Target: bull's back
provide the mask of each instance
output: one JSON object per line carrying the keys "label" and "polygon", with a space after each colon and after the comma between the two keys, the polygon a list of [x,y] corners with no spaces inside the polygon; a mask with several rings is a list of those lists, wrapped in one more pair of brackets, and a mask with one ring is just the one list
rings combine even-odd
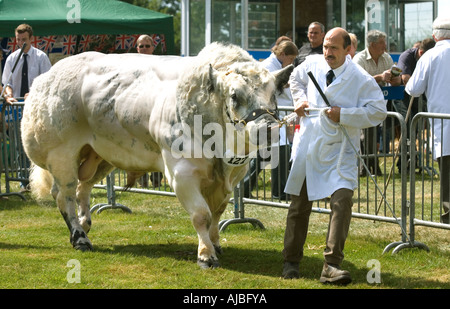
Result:
{"label": "bull's back", "polygon": [[[116,145],[123,145],[123,150],[127,152],[130,144],[140,151],[158,151],[154,137],[148,132],[150,118],[160,119],[162,115],[167,118],[174,118],[175,109],[169,106],[174,99],[176,82],[183,66],[190,61],[186,58],[167,56],[148,56],[136,54],[109,55],[93,52],[89,52],[61,60],[49,71],[36,79],[28,97],[22,123],[22,132],[25,150],[31,159],[39,165],[45,164],[47,151],[63,144],[73,143],[98,145],[100,151],[104,148],[110,148]],[[104,151],[105,157],[111,153],[110,149]],[[163,109],[166,104],[169,111]]]}

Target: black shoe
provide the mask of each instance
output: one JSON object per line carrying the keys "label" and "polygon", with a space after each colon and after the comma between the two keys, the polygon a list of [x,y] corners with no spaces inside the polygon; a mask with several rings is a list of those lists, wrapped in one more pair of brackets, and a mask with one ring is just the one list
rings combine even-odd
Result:
{"label": "black shoe", "polygon": [[284,279],[291,279],[298,278],[300,277],[299,270],[299,263],[289,262],[285,262],[283,268],[283,270],[282,275]]}
{"label": "black shoe", "polygon": [[324,264],[323,269],[321,274],[320,281],[322,283],[327,283],[341,285],[345,285],[349,284],[352,280],[349,272],[345,270],[341,270],[339,266],[337,265],[333,265],[325,263]]}

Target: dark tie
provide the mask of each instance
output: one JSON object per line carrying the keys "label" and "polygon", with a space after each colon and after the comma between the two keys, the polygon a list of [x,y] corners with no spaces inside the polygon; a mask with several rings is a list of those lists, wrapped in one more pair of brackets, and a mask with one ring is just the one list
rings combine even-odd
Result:
{"label": "dark tie", "polygon": [[326,83],[328,87],[332,82],[335,76],[333,70],[331,70],[327,72],[326,77]]}
{"label": "dark tie", "polygon": [[24,97],[25,94],[29,92],[28,77],[28,73],[27,54],[23,54],[23,58],[24,60],[22,70],[22,75],[21,86],[20,97]]}

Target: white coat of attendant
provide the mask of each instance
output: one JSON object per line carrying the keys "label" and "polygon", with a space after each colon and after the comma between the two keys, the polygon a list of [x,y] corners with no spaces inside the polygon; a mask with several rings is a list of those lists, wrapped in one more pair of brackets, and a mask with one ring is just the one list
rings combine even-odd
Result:
{"label": "white coat of attendant", "polygon": [[[434,48],[430,49],[420,58],[412,75],[405,88],[406,92],[412,96],[417,97],[424,93],[427,95],[427,105],[429,113],[443,113],[450,114],[450,105],[449,101],[450,95],[450,89],[449,85],[450,75],[450,39],[437,42]],[[444,156],[450,156],[450,121],[445,119],[441,130],[441,120],[436,120],[433,127],[434,135],[434,159]],[[441,140],[441,133],[442,131],[445,139],[443,144]],[[441,151],[441,143],[442,145],[442,154]]]}
{"label": "white coat of attendant", "polygon": [[[274,72],[282,69],[282,63],[279,61],[274,53],[271,53],[271,55],[260,63],[270,72]],[[293,106],[293,101],[290,89],[288,88],[284,88],[282,93],[277,92],[276,97],[278,106]],[[279,141],[279,145],[286,145],[286,139],[287,141],[286,132],[286,127],[282,126],[279,130],[280,139]],[[279,114],[280,120],[290,112],[280,111]]]}
{"label": "white coat of attendant", "polygon": [[[309,108],[323,108],[328,107],[307,74],[311,71],[331,105],[341,107],[340,114],[340,123],[346,130],[355,148],[359,151],[360,135],[360,130],[380,124],[386,117],[387,113],[386,106],[382,92],[372,76],[371,76],[347,57],[345,63],[340,67],[334,70],[336,78],[330,86],[326,86],[326,73],[331,69],[323,55],[311,55],[292,72],[290,79],[290,86],[296,109],[304,101],[308,101]],[[338,189],[345,188],[352,190],[357,189],[357,157],[355,152],[339,126],[324,116],[317,116],[313,117],[302,117],[300,121],[300,130],[294,137],[294,147],[292,151],[292,158],[293,162],[285,190],[289,194],[299,195],[305,177],[307,181],[308,197],[310,201],[317,200],[330,196]]]}

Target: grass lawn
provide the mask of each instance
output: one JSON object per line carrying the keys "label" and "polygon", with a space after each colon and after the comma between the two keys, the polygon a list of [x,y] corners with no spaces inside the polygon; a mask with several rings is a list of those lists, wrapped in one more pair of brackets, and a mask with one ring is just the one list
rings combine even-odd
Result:
{"label": "grass lawn", "polygon": [[[254,228],[251,224],[232,224],[220,235],[223,253],[219,258],[222,267],[203,271],[196,264],[198,239],[188,215],[176,198],[119,192],[116,197],[118,202],[132,209],[131,215],[120,210],[106,210],[92,216],[93,225],[89,235],[94,247],[94,252],[79,252],[73,249],[69,242],[69,232],[53,200],[39,204],[27,193],[27,202],[13,195],[7,200],[0,200],[0,289],[66,288],[75,289],[291,289],[319,289],[337,288],[320,284],[319,279],[323,261],[323,252],[329,216],[315,213],[311,215],[310,230],[305,248],[305,257],[301,263],[301,278],[296,280],[281,279],[283,238],[287,211],[283,209],[251,205],[246,206],[246,217],[258,218],[267,229]],[[421,227],[416,228],[416,240],[425,243],[430,249],[430,253],[416,248],[402,250],[397,254],[382,254],[384,248],[390,243],[401,240],[400,228],[394,224],[357,219],[353,219],[345,250],[345,260],[342,267],[352,272],[353,283],[343,288],[360,289],[446,289],[450,288],[450,271],[448,265],[450,258],[450,231]],[[379,262],[380,283],[369,283],[367,278],[374,266],[368,263],[371,259]],[[106,202],[106,190],[94,189],[91,205]],[[224,214],[223,219],[234,217],[232,204]]]}

